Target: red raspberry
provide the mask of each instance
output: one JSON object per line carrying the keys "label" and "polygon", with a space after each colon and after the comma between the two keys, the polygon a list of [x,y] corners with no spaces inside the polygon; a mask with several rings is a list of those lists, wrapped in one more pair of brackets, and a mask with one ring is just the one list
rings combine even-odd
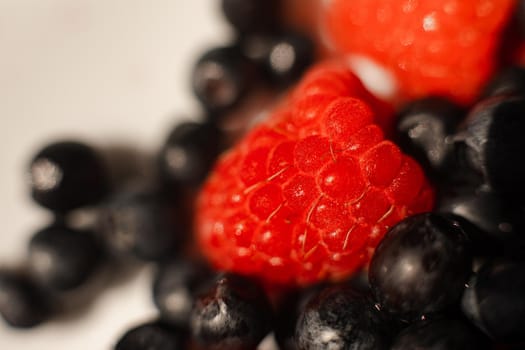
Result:
{"label": "red raspberry", "polygon": [[257,276],[271,283],[302,285],[328,279],[336,280],[347,276],[368,262],[372,252],[389,227],[408,215],[431,210],[433,193],[420,168],[414,160],[402,154],[392,142],[384,140],[383,133],[374,122],[374,99],[348,70],[330,65],[322,65],[310,71],[281,107],[265,122],[255,127],[240,143],[221,158],[205,184],[198,200],[197,221],[197,234],[203,253],[220,269]]}
{"label": "red raspberry", "polygon": [[433,94],[451,98],[457,102],[464,104],[472,102],[477,95],[478,90],[494,71],[502,31],[511,16],[516,0],[457,0],[435,1],[409,0],[331,0],[325,10],[323,24],[326,28],[329,37],[338,51],[367,57],[391,71],[397,79],[401,97],[411,99]]}

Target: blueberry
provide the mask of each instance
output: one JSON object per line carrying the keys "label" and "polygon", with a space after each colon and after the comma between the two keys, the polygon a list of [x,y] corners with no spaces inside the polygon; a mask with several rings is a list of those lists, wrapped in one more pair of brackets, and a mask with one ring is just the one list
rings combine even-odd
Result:
{"label": "blueberry", "polygon": [[153,287],[153,296],[154,302],[161,314],[162,320],[186,329],[189,325],[189,320],[196,292],[203,282],[207,280],[211,277],[211,273],[209,269],[200,263],[179,259],[171,259],[161,263],[155,277]]}
{"label": "blueberry", "polygon": [[20,273],[9,271],[0,271],[0,314],[9,326],[20,328],[28,328],[36,326],[49,319],[52,313],[52,302],[48,294],[42,288],[26,275]]}
{"label": "blueberry", "polygon": [[295,340],[295,332],[297,321],[306,304],[322,290],[326,286],[320,285],[315,285],[307,288],[296,290],[285,296],[277,308],[274,329],[275,338],[281,350],[296,350],[297,346]]}
{"label": "blueberry", "polygon": [[255,282],[245,277],[229,274],[225,274],[218,277],[214,284],[197,297],[192,312],[190,325],[195,340],[207,349],[228,349],[233,350],[254,349],[257,345],[271,330],[272,309],[261,287]]}
{"label": "blueberry", "polygon": [[98,203],[108,193],[108,177],[107,172],[98,154],[89,146],[82,143],[70,141],[50,143],[44,147],[35,155],[30,164],[29,171],[32,196],[37,203],[48,209],[59,212],[64,212],[81,207]]}
{"label": "blueberry", "polygon": [[467,165],[472,169],[482,175],[487,185],[491,190],[506,196],[509,198],[523,201],[525,194],[525,164],[522,160],[522,153],[525,148],[525,138],[521,135],[525,127],[525,97],[511,96],[497,96],[478,103],[471,111],[468,116],[463,130],[455,136],[456,142],[463,144],[465,149],[463,153]]}
{"label": "blueberry", "polygon": [[269,81],[280,86],[286,86],[298,80],[309,65],[313,62],[314,56],[314,46],[312,42],[307,36],[297,33],[290,32],[273,38],[264,59],[263,70]]}
{"label": "blueberry", "polygon": [[482,266],[472,280],[464,294],[462,302],[464,312],[479,328],[496,341],[506,343],[525,342],[525,262],[498,259],[489,261]]}
{"label": "blueberry", "polygon": [[125,333],[118,341],[114,349],[117,350],[181,350],[186,349],[185,344],[185,340],[186,336],[183,331],[173,328],[166,324],[160,321],[153,321],[135,327],[125,332]]}
{"label": "blueberry", "polygon": [[428,350],[477,350],[490,349],[490,341],[488,340],[474,328],[464,321],[451,319],[436,319],[434,320],[424,320],[416,322],[406,328],[397,336],[392,345],[391,350],[405,350],[409,349]]}
{"label": "blueberry", "polygon": [[68,290],[79,286],[85,282],[94,272],[98,266],[102,257],[102,249],[98,240],[92,232],[78,230],[59,224],[55,224],[38,231],[31,239],[29,243],[29,260],[32,271],[39,281],[52,289],[61,290]]}
{"label": "blueberry", "polygon": [[117,193],[105,203],[101,210],[99,217],[98,228],[101,234],[107,241],[113,251],[133,256],[143,260],[161,260],[172,254],[185,238],[187,229],[180,216],[180,210],[169,201],[155,192],[141,189],[126,189],[121,192]]}
{"label": "blueberry", "polygon": [[270,32],[275,30],[279,13],[279,0],[222,0],[221,4],[223,14],[231,25],[241,34],[257,32]]}
{"label": "blueberry", "polygon": [[436,97],[428,97],[408,103],[401,111],[398,117],[397,130],[400,145],[404,151],[417,159],[422,164],[429,175],[435,178],[440,176],[447,171],[450,166],[451,157],[453,152],[452,137],[460,120],[463,116],[464,112],[462,108],[451,101],[444,98]]}
{"label": "blueberry", "polygon": [[302,311],[297,322],[295,337],[297,348],[301,350],[341,349],[355,349],[363,350],[372,349],[376,350],[388,349],[389,339],[389,325],[387,320],[375,307],[370,297],[344,285],[337,285],[323,289],[319,294],[309,300]]}
{"label": "blueberry", "polygon": [[489,97],[501,95],[514,95],[525,96],[525,67],[513,66],[504,69],[494,76],[488,83],[483,90],[481,95],[481,99],[485,99]]}
{"label": "blueberry", "polygon": [[225,111],[237,104],[245,94],[250,85],[253,73],[253,67],[250,62],[242,54],[240,48],[235,46],[210,49],[204,53],[198,60],[192,72],[192,82],[193,90],[196,96],[210,115],[220,115]]}
{"label": "blueberry", "polygon": [[172,192],[179,192],[180,188],[194,188],[201,184],[206,177],[219,153],[222,149],[221,142],[221,134],[218,128],[211,123],[184,122],[176,126],[169,135],[161,151],[158,159],[158,163],[161,180],[164,186]]}
{"label": "blueberry", "polygon": [[479,189],[464,193],[443,193],[438,201],[437,210],[442,213],[449,215],[461,223],[472,242],[474,254],[478,256],[521,255],[519,248],[523,248],[525,241],[521,235],[525,227],[525,209],[518,205],[490,191]]}
{"label": "blueberry", "polygon": [[369,276],[371,287],[381,307],[385,310],[396,315],[402,319],[410,320],[441,311],[459,301],[471,271],[472,259],[468,238],[461,228],[454,222],[434,213],[425,213],[406,218],[389,230],[377,248],[370,263]]}

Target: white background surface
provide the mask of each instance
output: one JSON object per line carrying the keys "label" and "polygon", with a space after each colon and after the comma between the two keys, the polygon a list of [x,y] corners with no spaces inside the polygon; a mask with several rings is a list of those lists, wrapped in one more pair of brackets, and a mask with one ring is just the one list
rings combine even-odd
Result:
{"label": "white background surface", "polygon": [[[198,105],[192,98],[189,86],[189,67],[203,49],[226,42],[231,32],[219,13],[217,0],[0,0],[0,219],[0,265],[12,265],[22,261],[28,236],[49,221],[47,214],[30,201],[23,173],[33,152],[46,142],[57,138],[76,137],[100,145],[115,143],[132,144],[147,150],[155,150],[160,144],[179,115],[198,116]],[[150,270],[146,269],[128,282],[105,289],[89,308],[78,317],[57,320],[29,331],[12,330],[0,321],[0,349],[30,350],[65,349],[85,350],[109,349],[121,333],[129,327],[155,314],[150,298]]]}

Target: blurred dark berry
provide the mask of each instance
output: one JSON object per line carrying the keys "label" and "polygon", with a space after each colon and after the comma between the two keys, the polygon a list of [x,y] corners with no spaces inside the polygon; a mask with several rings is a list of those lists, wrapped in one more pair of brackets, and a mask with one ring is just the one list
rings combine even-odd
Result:
{"label": "blurred dark berry", "polygon": [[108,193],[108,179],[107,172],[98,154],[89,146],[82,143],[65,141],[48,144],[35,155],[30,164],[29,169],[32,197],[39,204],[48,209],[59,212],[64,212],[84,206],[96,204]]}
{"label": "blurred dark berry", "polygon": [[279,18],[280,2],[279,0],[222,0],[221,3],[223,13],[227,20],[235,29],[240,35],[256,32],[261,32],[263,33],[275,31],[277,27]]}
{"label": "blurred dark berry", "polygon": [[256,282],[244,277],[230,274],[220,275],[212,286],[201,293],[196,299],[191,317],[191,328],[194,339],[207,349],[220,349],[239,350],[254,349],[259,343],[271,330],[272,324],[272,309],[261,287]]}
{"label": "blurred dark berry", "polygon": [[416,158],[425,169],[428,175],[437,180],[449,168],[453,151],[452,136],[455,133],[456,127],[465,113],[463,109],[451,101],[444,98],[436,97],[428,97],[408,103],[401,111],[398,117],[397,130],[400,146],[406,153]]}
{"label": "blurred dark berry", "polygon": [[525,96],[525,67],[513,66],[505,68],[493,77],[491,79],[482,91],[481,99],[502,95],[512,95]]}
{"label": "blurred dark berry", "polygon": [[465,164],[472,169],[482,175],[491,190],[512,199],[523,201],[525,197],[525,163],[521,160],[525,149],[525,139],[522,134],[525,129],[525,97],[515,97],[499,96],[484,100],[476,105],[469,114],[462,131],[456,135],[455,142],[463,144],[464,150],[462,154],[465,158]]}
{"label": "blurred dark berry", "polygon": [[314,47],[313,43],[309,37],[296,33],[287,33],[274,37],[264,59],[263,70],[269,81],[279,86],[287,86],[296,81],[301,77],[303,73],[313,61],[314,57]]}
{"label": "blurred dark berry", "polygon": [[109,199],[100,210],[98,228],[102,236],[106,240],[113,251],[134,256],[143,260],[161,260],[171,255],[187,236],[187,228],[180,216],[180,210],[170,202],[155,192],[134,189],[121,191]]}
{"label": "blurred dark berry", "polygon": [[345,285],[339,285],[325,288],[317,295],[309,300],[302,311],[298,320],[295,335],[298,350],[345,349],[373,350],[388,349],[390,328],[389,324],[381,313],[375,307],[370,298]]}
{"label": "blurred dark berry", "polygon": [[490,341],[469,324],[459,320],[443,319],[438,319],[434,320],[425,320],[416,322],[406,328],[397,336],[392,345],[391,350],[407,350],[411,349],[424,350],[476,350],[491,349]]}
{"label": "blurred dark berry", "polygon": [[206,267],[200,263],[179,259],[171,259],[161,263],[155,277],[153,287],[153,296],[154,302],[161,314],[161,318],[166,322],[185,328],[189,328],[189,320],[196,292],[201,285],[211,277],[211,271]]}
{"label": "blurred dark berry", "polygon": [[427,213],[408,217],[390,229],[376,249],[371,261],[369,271],[369,278],[372,290],[382,309],[397,315],[400,319],[412,320],[438,312],[459,301],[472,270],[472,258],[470,250],[470,242],[461,228],[456,223],[437,214]]}
{"label": "blurred dark berry", "polygon": [[48,294],[43,289],[27,276],[19,273],[7,271],[0,271],[0,314],[8,325],[17,328],[30,328],[36,326],[49,319],[52,313],[52,302]]}
{"label": "blurred dark berry", "polygon": [[493,260],[483,265],[473,278],[464,294],[462,303],[464,312],[479,328],[496,341],[503,343],[525,342],[525,261]]}
{"label": "blurred dark berry", "polygon": [[253,65],[242,54],[241,50],[237,47],[222,47],[212,49],[204,53],[198,60],[193,70],[192,77],[192,84],[193,90],[196,96],[210,115],[216,116],[234,106],[244,95],[252,82],[253,76]]}
{"label": "blurred dark berry", "polygon": [[169,135],[159,155],[158,161],[161,180],[164,186],[171,192],[177,193],[183,188],[187,187],[194,188],[201,184],[208,174],[215,160],[222,148],[221,133],[217,127],[210,123],[185,122],[176,126]]}
{"label": "blurred dark berry", "polygon": [[159,321],[154,321],[137,326],[127,331],[118,341],[114,349],[117,350],[182,350],[186,349],[185,344],[185,340],[186,336],[184,332],[178,329],[169,326]]}
{"label": "blurred dark berry", "polygon": [[93,232],[78,230],[57,224],[45,228],[37,232],[31,239],[29,243],[29,254],[28,258],[31,269],[36,278],[42,283],[48,287],[58,290],[68,290],[80,286],[90,277],[100,264],[103,254],[102,247],[100,243]]}

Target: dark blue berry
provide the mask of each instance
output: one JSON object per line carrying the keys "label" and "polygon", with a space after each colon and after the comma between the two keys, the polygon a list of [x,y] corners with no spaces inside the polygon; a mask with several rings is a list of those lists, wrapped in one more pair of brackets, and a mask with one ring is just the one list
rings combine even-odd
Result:
{"label": "dark blue berry", "polygon": [[8,325],[18,328],[28,328],[36,326],[47,320],[51,316],[52,310],[52,302],[49,295],[38,285],[26,275],[7,271],[0,271],[0,314]]}
{"label": "dark blue berry", "polygon": [[295,340],[295,331],[297,322],[307,303],[321,291],[321,290],[327,286],[319,285],[315,285],[310,287],[294,291],[284,297],[279,304],[277,308],[274,329],[275,338],[281,350],[296,350],[297,346]]}
{"label": "dark blue berry", "polygon": [[242,55],[241,50],[237,47],[223,47],[212,49],[204,53],[198,60],[192,72],[192,84],[193,90],[196,96],[211,116],[219,116],[225,111],[237,104],[248,90],[252,79],[253,71],[252,64]]}
{"label": "dark blue berry", "polygon": [[127,331],[118,341],[114,349],[117,350],[181,350],[186,349],[185,344],[186,335],[183,331],[173,328],[166,324],[160,321],[153,321],[135,327]]}
{"label": "dark blue berry", "polygon": [[369,278],[372,290],[381,308],[396,315],[400,318],[410,320],[438,312],[459,301],[471,271],[472,259],[468,238],[460,227],[456,223],[437,214],[427,213],[408,217],[389,230],[384,238],[377,248],[370,263]]}
{"label": "dark blue berry", "polygon": [[469,288],[465,291],[462,304],[464,313],[482,330],[493,339],[499,342],[506,343],[525,342],[525,262],[521,261],[497,260],[492,260],[483,265],[478,271],[469,284]]}
{"label": "dark blue berry", "polygon": [[451,101],[444,98],[436,97],[428,97],[409,103],[403,108],[398,117],[397,130],[400,145],[404,151],[417,159],[422,164],[429,175],[437,180],[449,168],[453,151],[452,135],[455,133],[456,127],[464,115],[463,109]]}
{"label": "dark blue berry", "polygon": [[345,285],[337,285],[325,289],[308,301],[298,319],[295,334],[297,348],[301,350],[316,350],[329,349],[340,350],[347,349],[372,350],[388,349],[389,339],[389,323],[373,304],[371,298]]}
{"label": "dark blue berry", "polygon": [[314,56],[314,47],[313,43],[307,36],[290,32],[274,37],[271,41],[264,59],[263,66],[263,70],[269,81],[280,86],[286,86],[298,80],[309,65],[313,62]]}
{"label": "dark blue berry", "polygon": [[506,67],[491,79],[483,90],[481,95],[481,99],[501,95],[514,95],[525,96],[525,68],[517,66]]}
{"label": "dark blue berry", "polygon": [[186,329],[189,325],[189,320],[197,289],[201,286],[203,282],[209,280],[211,273],[209,269],[200,263],[179,259],[172,259],[161,263],[154,280],[153,289],[153,296],[154,302],[161,314],[162,320]]}
{"label": "dark blue berry", "polygon": [[469,114],[463,130],[455,136],[456,142],[462,144],[464,148],[463,156],[468,167],[482,175],[487,186],[493,191],[512,199],[523,201],[525,194],[525,163],[521,160],[525,149],[525,139],[522,134],[525,129],[525,97],[509,96],[499,96],[487,99],[477,104]]}
{"label": "dark blue berry", "polygon": [[194,188],[201,184],[206,177],[212,166],[216,158],[222,149],[221,142],[221,134],[218,128],[210,123],[185,122],[176,126],[169,135],[160,153],[158,161],[161,179],[164,186],[172,192],[178,192],[182,188],[189,187]]}
{"label": "dark blue berry", "polygon": [[191,329],[195,340],[207,349],[224,349],[237,350],[254,349],[257,345],[271,330],[272,309],[261,287],[256,282],[244,277],[228,274],[220,276],[211,287],[203,291],[196,299],[191,317]]}
{"label": "dark blue berry", "polygon": [[222,11],[227,20],[241,35],[256,32],[273,32],[276,28],[277,22],[279,15],[279,0],[221,0]]}
{"label": "dark blue berry", "polygon": [[108,193],[108,180],[106,170],[98,154],[89,146],[82,143],[65,141],[52,143],[44,147],[35,155],[30,164],[29,170],[32,196],[36,202],[46,208],[59,212],[64,212],[81,207],[98,203]]}
{"label": "dark blue berry", "polygon": [[172,203],[156,193],[138,189],[120,191],[109,199],[101,209],[99,216],[98,228],[103,237],[108,241],[109,245],[113,251],[134,256],[144,260],[160,260],[170,256],[186,236],[187,229],[180,216],[181,212]]}
{"label": "dark blue berry", "polygon": [[496,256],[507,255],[512,256],[521,254],[520,248],[525,247],[525,239],[521,236],[525,226],[525,209],[518,205],[490,191],[482,189],[476,189],[469,191],[458,189],[461,193],[453,193],[453,191],[441,194],[438,202],[437,209],[441,213],[449,215],[459,222],[472,241],[473,251],[476,256]]}
{"label": "dark blue berry", "polygon": [[85,282],[94,272],[99,265],[103,254],[101,244],[92,232],[73,229],[60,224],[56,224],[43,229],[35,234],[31,239],[29,243],[29,262],[33,273],[40,282],[53,289],[62,290],[68,290],[79,286]]}
{"label": "dark blue berry", "polygon": [[448,319],[437,319],[433,320],[425,320],[416,322],[403,330],[396,338],[393,343],[391,350],[407,350],[411,349],[424,350],[476,350],[491,349],[490,341],[474,328],[464,321]]}

